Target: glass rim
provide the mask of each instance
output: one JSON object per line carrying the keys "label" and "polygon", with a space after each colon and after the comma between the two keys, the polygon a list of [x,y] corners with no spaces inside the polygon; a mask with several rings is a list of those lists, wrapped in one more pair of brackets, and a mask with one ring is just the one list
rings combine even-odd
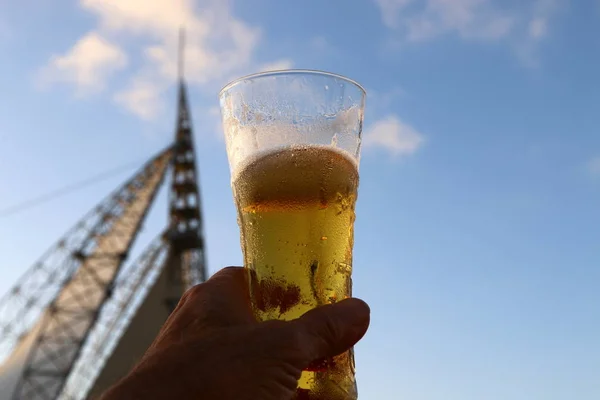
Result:
{"label": "glass rim", "polygon": [[299,75],[303,74],[310,75],[317,75],[330,77],[340,79],[354,85],[360,89],[365,97],[367,93],[365,88],[355,80],[339,74],[326,71],[309,69],[279,69],[281,70],[276,70],[254,73],[239,77],[229,82],[219,91],[218,96],[219,98],[225,92],[246,80],[251,80],[264,77],[284,75]]}

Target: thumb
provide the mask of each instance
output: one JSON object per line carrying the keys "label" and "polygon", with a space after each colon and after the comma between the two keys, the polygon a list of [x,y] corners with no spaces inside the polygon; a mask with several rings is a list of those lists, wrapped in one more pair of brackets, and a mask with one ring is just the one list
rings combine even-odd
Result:
{"label": "thumb", "polygon": [[354,298],[350,298],[334,304],[319,307],[308,312],[298,319],[290,322],[289,326],[296,332],[306,358],[304,368],[313,361],[332,357],[342,353],[350,348],[363,337],[367,330],[370,322],[370,308],[364,301]]}

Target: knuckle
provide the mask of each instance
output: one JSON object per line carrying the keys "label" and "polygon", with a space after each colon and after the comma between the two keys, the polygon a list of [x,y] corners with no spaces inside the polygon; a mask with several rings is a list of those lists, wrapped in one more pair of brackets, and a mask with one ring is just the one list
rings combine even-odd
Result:
{"label": "knuckle", "polygon": [[228,266],[221,269],[214,274],[210,279],[235,276],[239,275],[243,273],[244,269],[243,267],[232,266]]}
{"label": "knuckle", "polygon": [[204,290],[203,289],[202,283],[192,287],[185,291],[181,298],[180,303],[183,304],[189,301],[193,301],[199,297]]}

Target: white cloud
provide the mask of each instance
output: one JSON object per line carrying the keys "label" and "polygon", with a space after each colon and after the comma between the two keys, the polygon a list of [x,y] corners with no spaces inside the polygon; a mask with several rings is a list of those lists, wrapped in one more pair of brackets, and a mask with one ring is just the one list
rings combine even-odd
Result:
{"label": "white cloud", "polygon": [[414,153],[425,143],[424,135],[411,126],[403,122],[396,115],[389,115],[377,121],[364,132],[363,139],[363,145],[367,148],[381,148],[388,151],[394,156],[409,155]]}
{"label": "white cloud", "polygon": [[136,77],[131,82],[128,87],[116,93],[114,97],[115,102],[126,110],[146,121],[152,120],[163,110],[164,106],[161,96],[164,87],[149,77]]}
{"label": "white cloud", "polygon": [[[232,13],[228,1],[208,0],[153,0],[149,2],[144,0],[79,0],[82,8],[97,17],[98,21],[96,29],[104,35],[119,41],[135,39],[142,44],[142,64],[130,77],[125,89],[113,96],[115,103],[147,121],[157,116],[163,108],[161,104],[166,90],[175,80],[177,75],[178,31],[182,26],[186,29],[185,65],[185,76],[189,84],[213,91],[224,85],[231,77],[258,71],[258,64],[253,58],[262,36],[261,30],[235,17]],[[289,60],[280,60],[263,66],[291,65]],[[91,54],[81,54],[81,63],[90,62]],[[80,80],[69,80],[77,88],[83,84]]]}
{"label": "white cloud", "polygon": [[529,36],[535,39],[540,39],[546,35],[547,31],[547,23],[546,19],[542,18],[533,18],[529,24]]}
{"label": "white cloud", "polygon": [[144,51],[147,63],[163,79],[172,81],[177,75],[177,33],[180,27],[184,26],[186,30],[185,69],[186,78],[190,83],[202,85],[213,83],[218,86],[223,78],[249,67],[252,61],[252,57],[261,37],[261,30],[251,26],[233,16],[227,2],[179,0],[154,0],[150,2],[143,0],[82,0],[82,6],[99,17],[100,28],[114,35],[131,35],[152,40]]}
{"label": "white cloud", "polygon": [[400,24],[400,20],[399,16],[400,12],[404,10],[406,6],[413,2],[413,0],[375,0],[381,10],[382,17],[384,24],[390,28],[398,28]]}
{"label": "white cloud", "polygon": [[121,30],[136,33],[154,33],[158,37],[168,34],[173,34],[173,29],[183,25],[194,28],[198,22],[194,16],[193,3],[188,0],[172,0],[168,1],[160,0],[149,1],[141,0],[81,0],[80,3],[83,8],[99,16],[101,27],[108,30],[117,31]]}
{"label": "white cloud", "polygon": [[519,38],[514,47],[518,56],[524,64],[530,67],[536,67],[539,63],[539,46],[541,42],[549,36],[550,30],[550,22],[564,4],[566,0],[536,0],[533,5],[533,9],[527,23],[525,37]]}
{"label": "white cloud", "polygon": [[272,63],[265,64],[261,66],[257,69],[257,72],[261,72],[272,71],[288,69],[292,68],[293,64],[292,60],[287,59],[283,59]]}
{"label": "white cloud", "polygon": [[177,33],[181,25],[186,27],[186,42],[184,59],[186,80],[191,84],[215,88],[223,85],[229,76],[244,72],[251,65],[253,53],[259,41],[261,34],[260,29],[249,26],[232,15],[226,2],[203,2],[197,10],[195,2],[188,0],[154,0],[150,2],[142,0],[82,0],[82,6],[98,16],[100,27],[113,35],[128,35],[146,39],[150,42],[144,49],[145,63],[133,77],[129,88],[115,96],[117,103],[136,115],[147,120],[154,119],[161,111],[164,91],[177,77],[178,48]]}
{"label": "white cloud", "polygon": [[545,37],[548,32],[548,23],[549,21],[559,9],[561,0],[537,0],[534,4],[533,14],[531,17],[529,24],[529,34],[532,39],[539,40]]}
{"label": "white cloud", "polygon": [[45,85],[55,83],[71,83],[77,87],[80,94],[102,90],[108,78],[115,72],[127,66],[127,56],[118,46],[108,41],[96,32],[92,31],[81,37],[66,54],[53,56],[49,61],[48,65],[41,69],[38,76],[40,83]]}
{"label": "white cloud", "polygon": [[476,39],[491,40],[501,38],[507,35],[513,27],[515,19],[513,15],[492,6],[491,0],[375,0],[380,8],[384,24],[390,28],[400,31],[408,41],[415,42],[426,41],[445,34],[454,33],[466,39]]}
{"label": "white cloud", "polygon": [[465,40],[494,41],[505,40],[527,64],[533,64],[536,44],[548,35],[551,20],[566,0],[536,0],[528,2],[517,2],[512,8],[500,0],[375,0],[381,12],[382,23],[391,29],[396,40],[413,43],[429,41],[445,35],[454,34]]}
{"label": "white cloud", "polygon": [[599,177],[600,179],[600,156],[597,156],[593,158],[587,163],[587,169],[590,174],[594,177]]}

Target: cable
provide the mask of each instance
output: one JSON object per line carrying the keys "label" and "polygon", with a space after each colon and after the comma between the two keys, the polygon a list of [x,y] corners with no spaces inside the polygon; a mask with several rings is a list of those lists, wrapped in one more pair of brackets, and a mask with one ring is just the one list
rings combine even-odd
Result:
{"label": "cable", "polygon": [[135,163],[130,163],[97,175],[93,177],[80,182],[65,186],[59,189],[37,197],[8,207],[0,210],[0,219],[23,211],[47,202],[76,191],[93,184],[109,178],[135,166],[141,165],[137,162]]}

